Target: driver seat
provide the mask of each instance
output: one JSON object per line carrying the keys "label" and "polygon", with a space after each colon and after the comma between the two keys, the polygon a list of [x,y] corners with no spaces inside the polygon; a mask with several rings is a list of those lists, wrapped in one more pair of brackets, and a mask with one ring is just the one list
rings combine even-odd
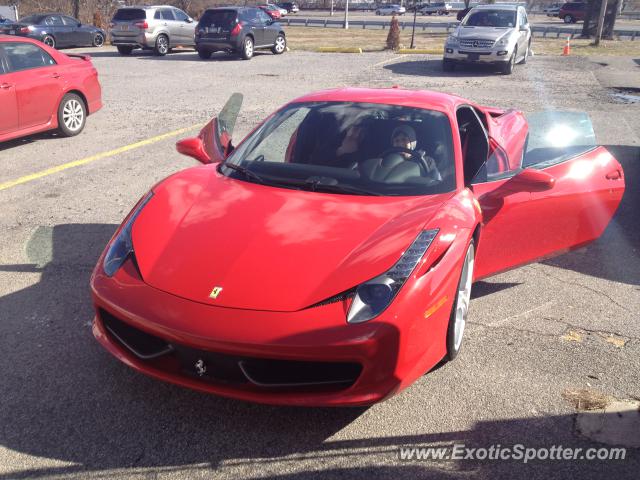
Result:
{"label": "driver seat", "polygon": [[359,167],[360,172],[364,177],[374,181],[380,182],[401,183],[413,177],[421,177],[420,167],[416,162],[409,160],[398,154],[393,154],[382,158],[373,158],[360,162]]}

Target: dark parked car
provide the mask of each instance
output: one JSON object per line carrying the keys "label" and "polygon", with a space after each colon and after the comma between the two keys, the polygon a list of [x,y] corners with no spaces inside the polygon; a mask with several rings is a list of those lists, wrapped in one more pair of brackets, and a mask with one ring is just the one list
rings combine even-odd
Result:
{"label": "dark parked car", "polygon": [[275,54],[282,54],[286,49],[286,37],[281,25],[259,8],[245,7],[223,7],[206,10],[197,25],[195,34],[196,48],[200,57],[204,59],[210,58],[212,53],[218,51],[225,51],[239,55],[244,59],[250,59],[256,49],[264,49],[269,48]]}
{"label": "dark parked car", "polygon": [[0,16],[0,24],[7,23],[12,23],[11,20],[10,20],[6,18],[1,15]]}
{"label": "dark parked car", "polygon": [[561,7],[559,12],[558,17],[564,21],[564,23],[575,23],[578,21],[582,21],[585,19],[586,11],[587,4],[580,2],[568,2]]}
{"label": "dark parked car", "polygon": [[78,20],[63,14],[55,13],[31,15],[23,18],[14,23],[5,23],[0,26],[0,33],[29,37],[40,41],[53,48],[78,46],[94,46],[99,47],[103,46],[106,35],[104,31],[92,25],[83,24]]}

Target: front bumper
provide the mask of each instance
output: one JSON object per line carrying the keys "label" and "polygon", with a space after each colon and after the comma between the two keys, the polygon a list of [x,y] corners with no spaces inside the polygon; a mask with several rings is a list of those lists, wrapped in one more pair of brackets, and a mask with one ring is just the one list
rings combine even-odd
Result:
{"label": "front bumper", "polygon": [[[428,350],[427,366],[405,357],[398,328],[382,319],[356,325],[347,325],[345,319],[346,306],[344,301],[294,312],[264,312],[217,307],[180,298],[148,286],[141,281],[133,262],[128,260],[112,279],[97,270],[92,277],[91,286],[96,312],[93,325],[94,336],[110,353],[129,366],[150,376],[182,386],[209,393],[253,402],[305,406],[347,406],[368,405],[382,400],[405,387],[443,356],[439,342],[421,339],[419,355],[422,359]],[[131,341],[114,329],[112,317],[152,339],[136,353]],[[277,366],[276,378],[264,369],[270,366]],[[310,370],[311,381],[299,372],[301,368]],[[171,351],[155,357],[166,345],[171,345]],[[199,375],[203,367],[214,375]],[[336,369],[341,369],[343,379],[336,373]],[[329,375],[329,381],[323,381],[322,375]],[[286,381],[293,377],[296,382]]]}
{"label": "front bumper", "polygon": [[444,54],[444,58],[451,61],[462,63],[500,64],[503,64],[509,61],[512,51],[507,48],[478,49],[458,47],[454,47],[445,45]]}

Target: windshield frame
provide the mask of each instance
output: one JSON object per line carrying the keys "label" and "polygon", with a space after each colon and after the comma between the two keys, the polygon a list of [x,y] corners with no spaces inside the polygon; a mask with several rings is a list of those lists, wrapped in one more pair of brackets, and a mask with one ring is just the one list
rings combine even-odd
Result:
{"label": "windshield frame", "polygon": [[[517,24],[518,13],[517,10],[494,8],[490,9],[486,9],[472,9],[465,17],[460,24],[461,27],[490,28],[501,28],[506,29],[511,28],[515,28]],[[501,13],[503,12],[509,13],[513,15],[512,24],[511,26],[477,25],[469,25],[469,20],[473,17],[479,14],[484,14],[488,15],[494,13]]]}

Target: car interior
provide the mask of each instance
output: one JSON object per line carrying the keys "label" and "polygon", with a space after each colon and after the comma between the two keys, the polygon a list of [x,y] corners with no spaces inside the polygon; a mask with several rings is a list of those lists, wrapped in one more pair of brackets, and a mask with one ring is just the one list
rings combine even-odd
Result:
{"label": "car interior", "polygon": [[489,152],[489,138],[482,122],[473,108],[464,106],[458,109],[456,113],[462,149],[464,175],[465,185],[487,181],[487,160]]}

